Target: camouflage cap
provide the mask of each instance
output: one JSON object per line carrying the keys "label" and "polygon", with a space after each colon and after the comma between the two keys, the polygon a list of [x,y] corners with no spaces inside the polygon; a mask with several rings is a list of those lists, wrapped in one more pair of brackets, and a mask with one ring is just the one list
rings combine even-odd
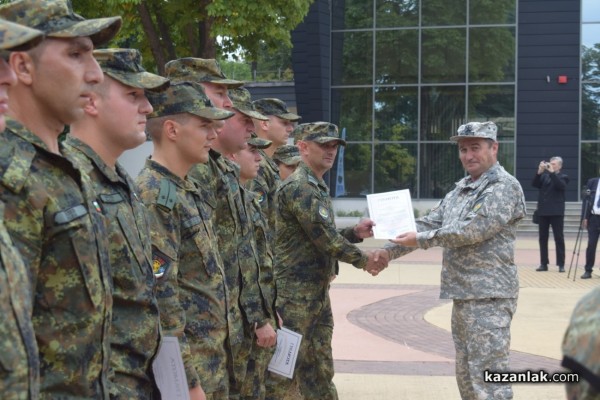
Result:
{"label": "camouflage cap", "polygon": [[112,49],[100,49],[93,52],[94,56],[105,74],[128,86],[149,90],[162,90],[169,86],[169,79],[148,72],[143,68],[141,55],[137,49],[133,49],[111,48]]}
{"label": "camouflage cap", "polygon": [[215,59],[206,59],[187,57],[169,61],[165,65],[165,75],[173,82],[189,81],[200,82],[210,82],[223,85],[229,88],[236,88],[242,86],[243,82],[226,78],[221,69],[218,63]]}
{"label": "camouflage cap", "polygon": [[43,40],[44,37],[41,31],[34,29],[2,19],[0,19],[0,51],[19,50],[25,50],[33,47]]}
{"label": "camouflage cap", "polygon": [[19,0],[0,6],[0,17],[44,32],[47,37],[59,38],[90,37],[95,46],[107,42],[116,35],[120,28],[122,23],[121,17],[112,17],[87,20],[74,12],[70,0]]}
{"label": "camouflage cap", "polygon": [[285,102],[279,99],[275,98],[264,98],[253,101],[253,104],[256,110],[264,115],[271,115],[279,117],[279,118],[291,121],[297,121],[301,119],[299,115],[292,113],[288,111],[287,106]]}
{"label": "camouflage cap", "polygon": [[191,82],[182,82],[175,84],[171,84],[165,91],[159,92],[148,92],[147,96],[154,110],[147,118],[153,118],[171,115],[186,113],[192,114],[210,120],[223,120],[231,117],[235,114],[226,110],[214,107],[199,84]]}
{"label": "camouflage cap", "polygon": [[338,127],[334,124],[326,122],[314,122],[310,123],[299,124],[294,130],[292,134],[296,141],[300,140],[305,141],[313,141],[319,143],[327,143],[333,141],[337,141],[340,145],[345,146],[347,142],[339,137]]}
{"label": "camouflage cap", "polygon": [[272,143],[272,141],[264,139],[257,137],[251,137],[247,142],[248,145],[259,149],[264,149],[270,147]]}
{"label": "camouflage cap", "polygon": [[450,139],[452,141],[457,142],[461,139],[468,138],[479,138],[490,139],[496,142],[497,140],[497,127],[495,123],[490,121],[485,122],[470,122],[466,124],[460,126],[457,131],[457,135],[451,136]]}
{"label": "camouflage cap", "polygon": [[294,145],[284,145],[277,148],[274,153],[272,159],[277,162],[280,162],[289,166],[297,164],[301,161],[301,159],[298,147]]}
{"label": "camouflage cap", "polygon": [[251,94],[247,89],[243,88],[229,89],[229,96],[233,104],[233,108],[242,113],[254,119],[263,120],[267,120],[269,118],[256,111],[251,100]]}

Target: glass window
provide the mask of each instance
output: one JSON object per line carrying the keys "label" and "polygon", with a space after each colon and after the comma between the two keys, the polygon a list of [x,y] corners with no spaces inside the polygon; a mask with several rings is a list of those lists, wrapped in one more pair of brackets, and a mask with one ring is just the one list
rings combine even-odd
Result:
{"label": "glass window", "polygon": [[515,124],[515,85],[481,85],[477,86],[471,85],[469,88],[468,100],[469,108],[467,121],[485,121],[492,120],[498,125],[498,139],[514,138]]}
{"label": "glass window", "polygon": [[600,2],[597,0],[582,0],[582,22],[600,22]]}
{"label": "glass window", "polygon": [[439,140],[446,141],[465,121],[465,86],[441,86],[439,87],[423,87],[421,90],[421,110],[420,133],[422,140]]}
{"label": "glass window", "polygon": [[416,194],[417,160],[417,150],[418,148],[416,144],[379,144],[375,146],[374,163],[375,161],[374,169],[375,185],[374,189],[375,193],[404,189],[410,189],[412,194]]}
{"label": "glass window", "polygon": [[466,30],[461,28],[453,28],[451,29],[427,29],[422,31],[422,63],[421,70],[423,83],[440,83],[465,82],[466,78]]}
{"label": "glass window", "polygon": [[372,27],[373,23],[373,0],[332,0],[332,25],[333,29],[343,29],[366,28]]}
{"label": "glass window", "polygon": [[582,140],[600,140],[600,83],[590,83],[586,84],[582,84],[582,99],[581,132],[581,136]]}
{"label": "glass window", "polygon": [[373,74],[373,53],[372,32],[341,32],[336,33],[332,33],[332,85],[349,85],[372,84]]}
{"label": "glass window", "polygon": [[515,28],[474,28],[470,29],[469,58],[469,82],[513,82],[515,79]]}
{"label": "glass window", "polygon": [[600,168],[600,143],[581,143],[581,184],[584,184],[590,179],[598,176]]}
{"label": "glass window", "polygon": [[470,16],[470,24],[514,24],[516,20],[515,18],[516,10],[515,0],[504,0],[482,1],[475,1],[471,0],[469,3],[470,9],[469,18]]}
{"label": "glass window", "polygon": [[418,26],[418,10],[419,0],[376,0],[376,27],[403,27]]}
{"label": "glass window", "polygon": [[420,166],[420,198],[443,198],[445,194],[454,188],[456,182],[466,175],[465,174],[460,161],[456,144],[448,142],[446,143],[428,143],[420,145],[421,153],[419,164]]}
{"label": "glass window", "polygon": [[418,89],[415,87],[386,87],[382,88],[377,88],[375,92],[375,136],[376,140],[391,141],[416,140],[418,129]]}
{"label": "glass window", "polygon": [[584,24],[582,27],[582,81],[588,81],[595,80],[600,81],[600,24]]}
{"label": "glass window", "polygon": [[[330,172],[330,191],[333,197],[364,197],[371,192],[371,175],[372,148],[371,144],[360,144],[348,143],[345,147],[342,155],[342,146],[338,152],[338,157],[343,156],[344,164],[344,170],[338,174],[338,166],[336,162]],[[345,194],[341,194],[336,193],[336,182],[340,182],[340,177],[343,177],[345,190]]]}
{"label": "glass window", "polygon": [[422,0],[422,22],[423,26],[436,26],[459,25],[466,25],[466,14],[467,0]]}
{"label": "glass window", "polygon": [[371,88],[353,88],[351,89],[336,89],[332,90],[332,122],[338,125],[340,131],[345,128],[346,130],[346,140],[351,141],[359,141],[372,140],[372,110],[373,104]]}
{"label": "glass window", "polygon": [[515,143],[512,141],[508,141],[506,142],[499,142],[499,146],[497,156],[498,161],[504,168],[507,172],[514,176],[515,172],[514,165],[515,167]]}
{"label": "glass window", "polygon": [[378,84],[418,84],[418,32],[415,28],[410,30],[397,30],[379,31],[376,35],[376,69],[375,82]]}

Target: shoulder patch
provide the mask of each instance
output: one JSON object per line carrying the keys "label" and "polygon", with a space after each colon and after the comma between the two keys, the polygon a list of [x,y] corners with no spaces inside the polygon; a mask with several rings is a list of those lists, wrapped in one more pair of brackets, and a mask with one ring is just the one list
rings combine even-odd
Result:
{"label": "shoulder patch", "polygon": [[166,208],[169,210],[172,210],[176,203],[177,196],[176,193],[176,187],[174,183],[170,180],[166,178],[163,178],[160,183],[160,188],[157,201],[157,204]]}
{"label": "shoulder patch", "polygon": [[266,196],[263,190],[261,189],[255,192],[257,196],[257,199],[259,203],[263,203],[266,198]]}
{"label": "shoulder patch", "polygon": [[325,220],[329,220],[330,213],[329,212],[328,208],[322,205],[319,205],[318,208],[318,212],[321,217]]}
{"label": "shoulder patch", "polygon": [[153,248],[152,253],[152,261],[153,271],[156,277],[156,278],[160,278],[164,276],[164,275],[168,270],[171,264],[171,262],[167,256],[163,253],[159,251],[155,248]]}

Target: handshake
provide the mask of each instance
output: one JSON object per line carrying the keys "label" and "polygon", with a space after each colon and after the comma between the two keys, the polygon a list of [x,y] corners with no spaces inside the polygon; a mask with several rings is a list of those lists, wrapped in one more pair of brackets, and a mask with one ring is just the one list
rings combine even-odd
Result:
{"label": "handshake", "polygon": [[388,266],[390,257],[388,251],[384,249],[378,249],[376,250],[372,250],[367,252],[368,260],[364,270],[371,274],[372,276],[376,276],[384,269]]}

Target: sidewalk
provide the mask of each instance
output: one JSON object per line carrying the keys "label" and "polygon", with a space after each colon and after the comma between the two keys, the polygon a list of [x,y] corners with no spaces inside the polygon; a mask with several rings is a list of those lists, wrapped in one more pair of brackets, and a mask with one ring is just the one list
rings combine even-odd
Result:
{"label": "sidewalk", "polygon": [[[439,299],[439,284],[442,254],[441,247],[417,251],[394,261],[377,278],[346,264],[341,265],[340,274],[332,285],[331,294],[335,323],[333,349],[336,371],[335,381],[341,400],[360,399],[394,400],[401,399],[433,399],[460,400],[454,374],[454,348],[450,332],[451,301]],[[554,372],[560,370],[561,342],[573,308],[580,297],[600,283],[600,276],[594,271],[593,279],[581,280],[585,255],[586,237],[582,243],[576,280],[574,281],[575,260],[569,279],[552,264],[549,272],[535,272],[539,262],[537,236],[522,235],[517,239],[516,262],[519,268],[520,292],[518,308],[512,324],[511,367],[513,371],[528,370]],[[564,384],[514,384],[515,399],[542,400],[564,400],[565,396]],[[575,236],[567,238],[567,273],[573,254]],[[381,247],[385,242],[371,239],[360,245],[365,249]],[[555,260],[552,238],[549,245],[550,259]]]}

